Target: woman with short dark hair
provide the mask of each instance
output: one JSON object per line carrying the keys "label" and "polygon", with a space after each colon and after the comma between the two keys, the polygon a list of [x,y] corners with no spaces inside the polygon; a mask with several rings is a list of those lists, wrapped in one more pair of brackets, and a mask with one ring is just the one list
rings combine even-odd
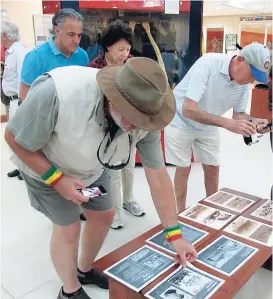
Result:
{"label": "woman with short dark hair", "polygon": [[[102,34],[100,44],[103,49],[103,54],[99,56],[90,63],[90,67],[98,68],[125,63],[128,59],[133,56],[129,54],[133,43],[133,30],[128,25],[120,20],[116,20],[107,27]],[[124,225],[121,216],[122,203],[123,201],[123,208],[135,216],[141,216],[145,214],[144,210],[140,206],[133,198],[134,164],[135,166],[135,155],[132,156],[129,164],[120,171],[112,170],[114,171],[112,180],[112,188],[111,192],[116,193],[112,196],[117,200],[114,204],[115,212],[114,220],[111,226],[114,229],[122,228]],[[123,188],[123,199],[122,201],[121,187],[121,181]]]}
{"label": "woman with short dark hair", "polygon": [[103,49],[103,54],[99,56],[90,63],[90,67],[98,68],[102,68],[106,66],[112,65],[121,64],[125,63],[128,59],[132,57],[129,53],[133,44],[133,32],[131,28],[120,20],[116,20],[109,25],[104,31],[101,38],[100,44]]}

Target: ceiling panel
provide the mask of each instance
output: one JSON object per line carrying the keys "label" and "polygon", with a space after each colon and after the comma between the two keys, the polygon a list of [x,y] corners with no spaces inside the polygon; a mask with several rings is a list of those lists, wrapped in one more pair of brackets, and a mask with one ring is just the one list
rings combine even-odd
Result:
{"label": "ceiling panel", "polygon": [[204,16],[215,16],[238,15],[259,15],[263,14],[272,15],[273,5],[273,0],[243,0],[239,1],[233,0],[221,0],[217,1],[211,0],[204,0],[204,10],[203,12]]}

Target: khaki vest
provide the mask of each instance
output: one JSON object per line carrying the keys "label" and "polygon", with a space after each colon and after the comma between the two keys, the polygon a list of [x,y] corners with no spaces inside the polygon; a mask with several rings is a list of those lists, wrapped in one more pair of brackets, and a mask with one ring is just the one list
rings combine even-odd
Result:
{"label": "khaki vest", "polygon": [[[131,135],[131,159],[135,159],[134,150],[137,142],[146,136],[149,133],[141,130],[135,130],[131,132],[123,132],[120,128],[109,145],[109,134],[105,135],[105,122],[103,109],[103,95],[96,81],[96,76],[98,69],[76,66],[69,66],[55,69],[49,72],[55,84],[59,101],[58,119],[53,133],[50,140],[41,150],[49,161],[67,175],[75,177],[83,181],[87,185],[95,182],[101,175],[103,171],[103,167],[100,163],[97,157],[97,152],[101,143],[100,156],[101,161],[110,165],[116,165],[128,161],[130,145],[128,136]],[[35,173],[18,158],[14,154],[13,161],[21,171],[34,178],[40,180],[40,176]]]}

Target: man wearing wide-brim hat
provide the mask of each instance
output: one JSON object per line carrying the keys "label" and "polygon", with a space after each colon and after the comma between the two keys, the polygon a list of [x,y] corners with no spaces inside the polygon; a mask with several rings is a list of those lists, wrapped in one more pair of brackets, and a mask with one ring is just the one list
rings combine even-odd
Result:
{"label": "man wearing wide-brim hat", "polygon": [[[19,168],[25,180],[32,206],[47,216],[54,223],[51,244],[51,255],[55,268],[63,283],[58,299],[68,298],[75,299],[86,299],[90,298],[81,287],[81,284],[96,284],[103,288],[108,288],[107,278],[92,268],[92,264],[107,234],[113,219],[113,210],[110,192],[100,197],[90,199],[82,195],[77,189],[89,186],[102,186],[108,191],[112,172],[126,166],[134,158],[131,154],[135,145],[138,149],[144,166],[155,205],[165,230],[165,236],[177,253],[177,259],[183,266],[187,261],[195,261],[196,252],[193,246],[183,239],[178,223],[173,188],[165,167],[161,147],[159,130],[165,127],[173,118],[175,111],[175,101],[162,68],[155,61],[145,58],[132,58],[122,66],[110,66],[100,70],[76,66],[58,68],[38,78],[34,83],[20,109],[7,127],[5,137],[14,153],[13,160]],[[80,205],[84,210],[87,220],[83,234],[81,258],[77,269],[78,244],[80,233]]]}

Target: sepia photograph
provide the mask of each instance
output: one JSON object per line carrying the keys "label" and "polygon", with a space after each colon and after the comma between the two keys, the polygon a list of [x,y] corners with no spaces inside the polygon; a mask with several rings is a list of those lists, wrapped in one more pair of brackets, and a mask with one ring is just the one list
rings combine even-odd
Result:
{"label": "sepia photograph", "polygon": [[251,240],[252,239],[255,240],[259,242],[264,243],[264,244],[272,247],[273,246],[272,231],[272,227],[264,224],[261,224],[260,227],[249,236]]}
{"label": "sepia photograph", "polygon": [[260,223],[247,218],[240,216],[242,217],[239,217],[235,220],[228,226],[225,229],[225,231],[239,235],[243,237],[247,237],[257,229],[260,225]]}
{"label": "sepia photograph", "polygon": [[266,220],[272,222],[272,202],[271,200],[267,200],[266,202],[251,214],[252,216]]}
{"label": "sepia photograph", "polygon": [[226,225],[230,222],[235,218],[234,214],[229,213],[210,207],[200,204],[198,204],[194,206],[179,214],[179,216],[187,218],[216,229],[220,229]]}
{"label": "sepia photograph", "polygon": [[221,191],[219,191],[213,195],[203,200],[206,202],[210,202],[216,205],[238,212],[242,212],[244,211],[252,205],[254,204],[254,201],[249,199],[245,198]]}
{"label": "sepia photograph", "polygon": [[234,194],[226,193],[228,192],[219,191],[217,192],[211,196],[205,199],[205,201],[209,201],[216,204],[221,204],[221,205],[223,204],[235,196]]}
{"label": "sepia photograph", "polygon": [[225,206],[230,209],[234,210],[235,211],[242,212],[244,211],[254,203],[253,201],[242,197],[236,196],[236,197],[231,199],[227,202]]}

